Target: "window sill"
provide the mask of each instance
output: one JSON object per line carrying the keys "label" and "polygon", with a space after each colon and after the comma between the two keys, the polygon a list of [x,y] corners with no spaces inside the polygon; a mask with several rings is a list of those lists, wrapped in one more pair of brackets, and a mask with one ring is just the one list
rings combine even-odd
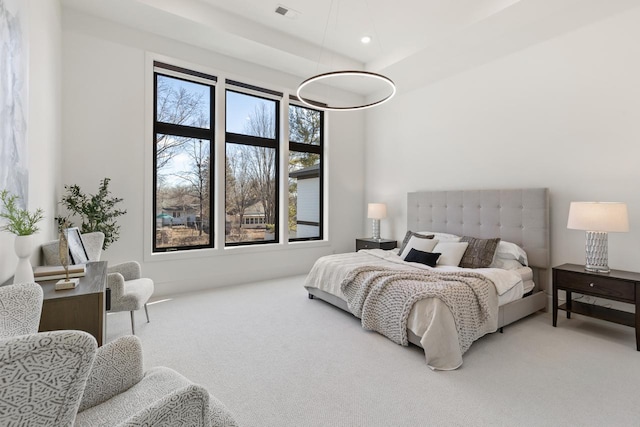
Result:
{"label": "window sill", "polygon": [[254,253],[276,252],[326,247],[330,246],[329,240],[315,240],[313,241],[304,241],[280,243],[254,245],[223,247],[225,248],[213,248],[178,251],[161,252],[145,254],[144,258],[145,262],[161,262],[171,260],[171,261],[185,259],[209,258],[221,256],[227,256],[242,255]]}

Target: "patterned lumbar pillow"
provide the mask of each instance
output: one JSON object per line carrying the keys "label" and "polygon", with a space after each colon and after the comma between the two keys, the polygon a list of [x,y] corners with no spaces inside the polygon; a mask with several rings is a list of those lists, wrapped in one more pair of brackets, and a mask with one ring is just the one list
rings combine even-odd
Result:
{"label": "patterned lumbar pillow", "polygon": [[411,237],[414,236],[417,238],[428,239],[433,239],[435,235],[426,235],[410,231],[407,231],[398,252],[398,255],[402,256],[403,251],[407,245]]}
{"label": "patterned lumbar pillow", "polygon": [[468,246],[460,262],[460,267],[467,268],[486,268],[490,266],[493,260],[500,238],[484,239],[480,239],[467,236],[463,236],[460,242],[469,242]]}

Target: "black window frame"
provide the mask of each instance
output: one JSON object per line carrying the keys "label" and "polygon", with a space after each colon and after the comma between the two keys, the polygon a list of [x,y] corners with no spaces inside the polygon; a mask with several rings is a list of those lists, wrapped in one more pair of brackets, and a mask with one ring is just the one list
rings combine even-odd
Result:
{"label": "black window frame", "polygon": [[[261,96],[253,92],[261,92],[272,95],[282,97],[281,93],[238,82],[231,80],[226,80],[227,87],[225,89],[225,118],[228,111],[227,106],[227,93],[231,92],[275,102],[275,118],[274,139],[235,133],[227,131],[225,122],[225,157],[226,155],[226,148],[228,143],[241,145],[262,147],[275,149],[275,169],[274,214],[276,220],[274,226],[274,240],[261,240],[238,242],[227,242],[225,235],[224,247],[232,247],[271,244],[278,244],[280,240],[280,164],[281,160],[280,135],[280,131],[281,99],[276,99],[273,97]],[[225,221],[227,209],[225,205],[224,211]],[[227,189],[225,183],[225,202]],[[242,91],[243,88],[252,92]]]}
{"label": "black window frame", "polygon": [[[217,78],[211,75],[160,62],[154,60],[154,69],[153,80],[154,84],[153,109],[153,192],[152,210],[153,214],[152,229],[152,253],[161,253],[205,249],[211,249],[215,247],[215,185],[216,179],[215,172],[215,85]],[[191,138],[209,141],[209,236],[209,243],[204,245],[158,247],[156,238],[157,192],[158,177],[157,172],[157,143],[159,134]],[[157,99],[158,75],[175,79],[209,86],[210,106],[209,129],[163,122],[158,122]],[[198,77],[198,80],[188,78],[190,76]],[[211,81],[211,83],[205,83],[201,79]],[[163,69],[170,72],[162,72]]]}
{"label": "black window frame", "polygon": [[[289,242],[315,241],[324,239],[324,136],[325,112],[321,110],[308,107],[299,102],[297,98],[293,96],[290,98],[289,109],[293,106],[297,108],[302,108],[320,113],[320,129],[319,144],[301,143],[290,140],[290,135],[288,136],[289,144],[289,154],[293,151],[298,152],[311,153],[318,154],[320,159],[319,168],[319,221],[318,225],[319,229],[319,234],[317,237],[289,238]],[[287,120],[289,117],[289,111],[287,111]],[[291,160],[287,158],[287,163]],[[317,225],[315,224],[308,224],[311,225]]]}

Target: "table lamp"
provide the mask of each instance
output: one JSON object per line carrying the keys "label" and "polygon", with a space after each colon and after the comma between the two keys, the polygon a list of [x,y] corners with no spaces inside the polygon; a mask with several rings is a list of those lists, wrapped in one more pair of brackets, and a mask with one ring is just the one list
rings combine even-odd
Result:
{"label": "table lamp", "polygon": [[373,239],[380,240],[380,219],[386,218],[387,213],[386,204],[382,203],[368,203],[368,218],[373,220]]}
{"label": "table lamp", "polygon": [[608,260],[608,232],[625,232],[629,231],[627,204],[618,202],[571,202],[569,211],[567,228],[586,231],[585,258],[586,262],[585,267],[586,271],[602,273],[609,273]]}

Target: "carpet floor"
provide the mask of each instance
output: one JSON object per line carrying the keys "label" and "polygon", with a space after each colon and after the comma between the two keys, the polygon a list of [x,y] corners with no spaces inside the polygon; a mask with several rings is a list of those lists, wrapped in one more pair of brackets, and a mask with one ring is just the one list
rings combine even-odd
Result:
{"label": "carpet floor", "polygon": [[[432,371],[426,366],[422,350],[416,346],[401,347],[382,336],[362,329],[358,319],[322,301],[309,299],[303,287],[304,275],[288,278],[175,296],[149,304],[150,323],[145,323],[143,311],[136,312],[136,330],[143,343],[145,367],[168,366],[205,387],[228,406],[242,426],[640,426],[640,352],[636,352],[634,329],[579,316],[569,319],[560,315],[557,328],[551,327],[550,313],[538,313],[506,327],[503,334],[495,333],[479,339],[464,356],[464,365],[456,371]],[[107,316],[107,341],[130,333],[129,313],[114,313]]]}

